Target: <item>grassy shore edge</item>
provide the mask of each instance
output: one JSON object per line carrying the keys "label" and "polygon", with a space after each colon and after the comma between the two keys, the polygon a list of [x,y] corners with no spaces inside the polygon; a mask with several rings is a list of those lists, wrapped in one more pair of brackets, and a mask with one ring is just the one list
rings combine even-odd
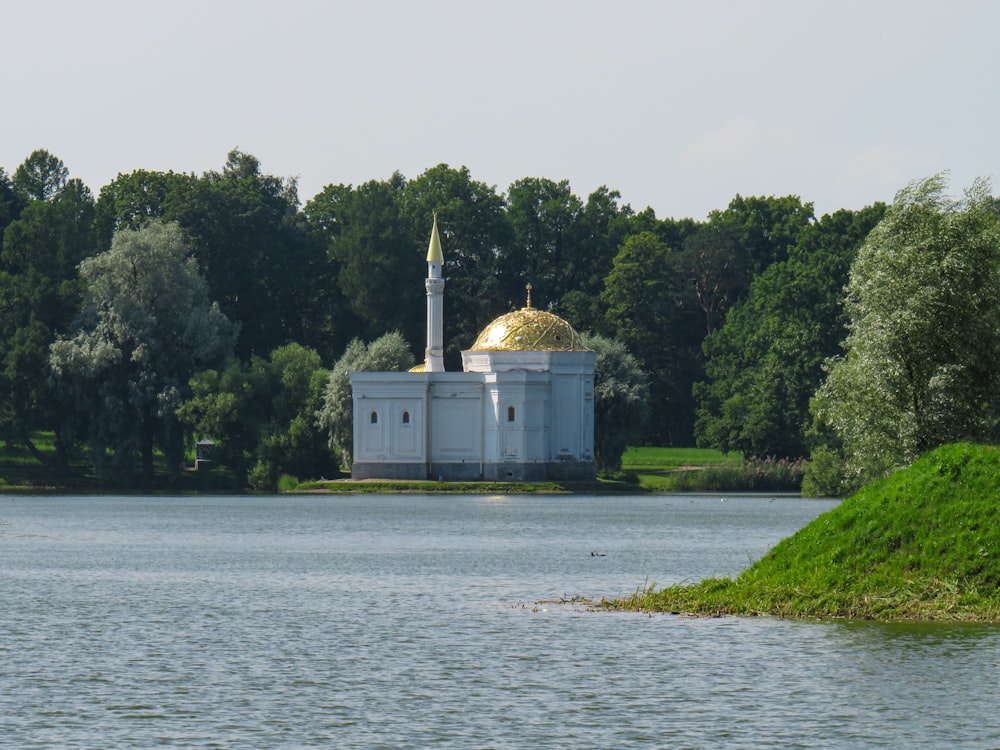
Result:
{"label": "grassy shore edge", "polygon": [[991,446],[956,444],[934,450],[910,467],[865,488],[779,544],[735,579],[711,578],[692,584],[641,588],[628,597],[598,603],[604,609],[710,616],[732,615],[825,620],[831,619],[1000,623],[1000,481],[1000,450]]}

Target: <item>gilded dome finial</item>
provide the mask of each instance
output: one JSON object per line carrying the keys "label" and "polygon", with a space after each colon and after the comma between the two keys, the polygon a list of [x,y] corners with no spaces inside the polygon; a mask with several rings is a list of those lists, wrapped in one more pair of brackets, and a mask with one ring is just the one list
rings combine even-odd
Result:
{"label": "gilded dome finial", "polygon": [[532,287],[531,282],[526,285],[527,298],[526,309],[530,310],[532,307],[531,295]]}

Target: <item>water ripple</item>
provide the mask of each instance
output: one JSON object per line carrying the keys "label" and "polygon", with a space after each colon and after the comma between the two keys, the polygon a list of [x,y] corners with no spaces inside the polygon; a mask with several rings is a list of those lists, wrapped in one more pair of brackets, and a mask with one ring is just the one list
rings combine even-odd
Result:
{"label": "water ripple", "polygon": [[992,747],[1000,731],[994,700],[1000,657],[998,630],[971,626],[902,626],[865,623],[796,623],[765,619],[707,619],[582,612],[570,606],[533,604],[566,595],[611,595],[632,590],[649,576],[661,583],[735,571],[826,507],[790,498],[765,505],[738,498],[724,504],[688,498],[511,498],[502,503],[474,498],[395,498],[41,499],[9,505],[0,546],[0,737],[16,748],[408,748],[725,747],[729,748]]}

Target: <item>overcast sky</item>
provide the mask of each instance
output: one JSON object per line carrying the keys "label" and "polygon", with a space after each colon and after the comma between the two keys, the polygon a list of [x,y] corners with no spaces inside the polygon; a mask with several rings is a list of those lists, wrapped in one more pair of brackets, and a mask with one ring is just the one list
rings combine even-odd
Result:
{"label": "overcast sky", "polygon": [[142,169],[200,173],[219,169],[234,146],[258,157],[266,174],[297,177],[303,203],[329,184],[385,179],[398,170],[411,179],[437,163],[468,167],[473,178],[503,191],[523,176],[566,179],[580,198],[606,184],[636,210],[652,206],[657,216],[702,218],[737,195],[799,195],[821,214],[886,200],[911,180],[947,170],[956,194],[979,177],[999,177],[1000,2],[989,0],[773,0],[769,2],[584,0],[412,1],[258,0],[34,0],[4,3],[0,27],[5,63],[0,69],[0,165],[10,174],[35,148],[47,148],[96,193],[116,175]]}

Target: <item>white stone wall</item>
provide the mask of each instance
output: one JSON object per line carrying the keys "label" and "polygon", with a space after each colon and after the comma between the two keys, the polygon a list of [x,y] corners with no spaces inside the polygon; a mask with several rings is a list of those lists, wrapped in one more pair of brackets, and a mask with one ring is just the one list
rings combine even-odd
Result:
{"label": "white stone wall", "polygon": [[354,393],[355,475],[364,477],[542,479],[548,476],[586,474],[593,460],[593,352],[464,352],[463,359],[470,371],[461,373],[352,373],[351,380]]}

